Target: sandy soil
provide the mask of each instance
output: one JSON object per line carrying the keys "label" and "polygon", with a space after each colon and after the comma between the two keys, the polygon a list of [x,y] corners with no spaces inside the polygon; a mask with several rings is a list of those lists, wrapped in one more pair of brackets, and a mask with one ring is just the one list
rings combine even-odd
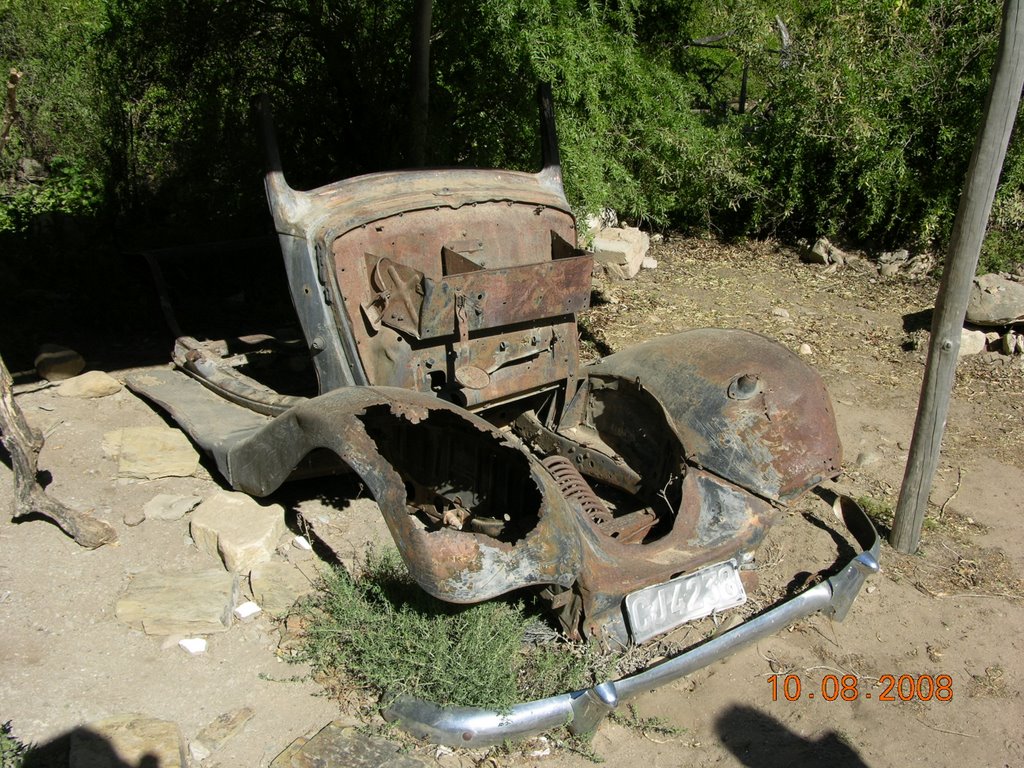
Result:
{"label": "sandy soil", "polygon": [[[883,573],[872,580],[843,624],[815,617],[636,702],[638,717],[661,716],[681,731],[668,736],[610,720],[602,725],[591,745],[611,765],[677,766],[830,764],[838,766],[931,765],[1024,765],[1024,723],[1021,580],[1024,563],[1024,370],[1020,360],[987,354],[962,362],[921,552],[908,557],[883,547]],[[0,721],[9,720],[21,739],[45,743],[84,723],[127,711],[178,721],[187,739],[221,713],[249,705],[257,714],[203,766],[264,766],[294,738],[343,714],[298,667],[279,662],[277,628],[264,618],[212,637],[207,655],[190,658],[174,645],[126,628],[113,619],[113,604],[133,574],[147,568],[204,568],[213,565],[188,539],[187,520],[124,526],[123,515],[159,493],[208,493],[219,486],[210,476],[125,482],[101,449],[102,433],[119,426],[159,424],[162,418],[128,392],[93,401],[65,399],[46,389],[18,396],[29,419],[48,434],[40,465],[54,477],[48,491],[68,503],[91,509],[116,526],[122,543],[89,553],[42,520],[0,525]],[[846,455],[846,473],[838,483],[855,496],[873,498],[882,518],[895,504],[911,436],[924,358],[920,343],[937,287],[936,282],[879,277],[868,264],[832,270],[800,264],[793,251],[765,242],[726,247],[713,241],[677,238],[651,250],[660,266],[624,283],[599,283],[584,325],[588,354],[611,351],[650,337],[703,325],[755,329],[795,349],[806,343],[832,394]],[[828,519],[828,507],[811,498],[778,523],[762,551],[762,585],[746,610],[767,604],[797,574],[816,573],[838,557],[837,540],[810,519]],[[949,675],[951,700],[880,701],[887,677]],[[564,767],[590,764],[581,756],[559,749],[549,756],[458,754],[439,757],[439,765],[507,764]],[[362,512],[351,516],[352,553],[385,531]],[[828,675],[854,675],[856,697],[826,701],[821,685]],[[328,499],[297,501],[294,493],[284,502],[312,517]],[[11,470],[0,463],[0,505],[11,503]],[[707,625],[681,630],[670,639],[685,644],[700,638]],[[791,694],[798,680],[802,695],[793,702],[784,696],[787,678]],[[329,495],[307,483],[310,497]]]}

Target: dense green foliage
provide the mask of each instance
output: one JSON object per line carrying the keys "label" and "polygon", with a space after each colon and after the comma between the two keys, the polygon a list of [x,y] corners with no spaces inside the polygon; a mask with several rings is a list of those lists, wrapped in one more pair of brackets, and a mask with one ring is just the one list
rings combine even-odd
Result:
{"label": "dense green foliage", "polygon": [[[537,160],[534,84],[543,79],[554,83],[567,192],[580,212],[610,206],[631,218],[663,226],[710,228],[729,233],[845,237],[873,245],[941,246],[949,232],[982,110],[998,40],[1001,4],[993,0],[840,0],[711,3],[695,0],[441,0],[433,5],[429,163],[531,168]],[[250,227],[263,213],[258,177],[261,158],[252,111],[253,95],[268,91],[275,105],[287,172],[295,186],[315,186],[346,175],[401,166],[407,162],[411,3],[392,0],[278,0],[267,2],[128,0],[0,0],[0,60],[26,73],[18,92],[20,114],[0,158],[0,231],[23,228],[44,211],[87,213],[101,209],[138,222],[220,231]],[[1024,236],[1024,156],[1016,141],[1008,157],[987,248],[992,262],[1009,262]],[[27,180],[18,168],[23,157],[44,164],[46,179]]]}
{"label": "dense green foliage", "polygon": [[[0,0],[0,63],[5,81],[9,70],[16,70],[22,75],[16,93],[18,116],[10,124],[7,142],[0,149],[0,231],[26,228],[34,216],[55,212],[77,214],[94,212],[102,200],[102,188],[107,166],[100,127],[101,94],[96,84],[94,61],[96,36],[102,25],[102,0],[79,0],[65,4],[19,0]],[[40,163],[39,169],[23,166],[25,158]],[[4,109],[0,121],[6,122],[9,113]]]}

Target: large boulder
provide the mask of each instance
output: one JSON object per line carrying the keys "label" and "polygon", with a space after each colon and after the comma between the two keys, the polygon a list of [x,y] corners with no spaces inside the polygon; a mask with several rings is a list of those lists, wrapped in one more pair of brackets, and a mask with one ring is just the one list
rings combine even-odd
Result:
{"label": "large boulder", "polygon": [[1024,284],[993,274],[987,274],[975,278],[969,298],[966,317],[968,322],[982,326],[999,326],[1024,321]]}

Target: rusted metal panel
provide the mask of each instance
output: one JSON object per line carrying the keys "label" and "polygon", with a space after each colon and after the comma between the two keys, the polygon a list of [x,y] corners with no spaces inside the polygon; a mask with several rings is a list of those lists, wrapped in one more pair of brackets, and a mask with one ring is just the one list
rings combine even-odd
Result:
{"label": "rusted metal panel", "polygon": [[[464,318],[467,329],[471,332],[555,317],[573,315],[589,306],[590,288],[593,260],[590,255],[536,264],[470,272],[445,277],[433,287],[429,300],[424,303],[420,324],[420,338],[432,338],[456,333],[456,322]],[[465,304],[465,315],[456,315],[460,301]]]}
{"label": "rusted metal panel", "polygon": [[605,358],[588,369],[591,376],[609,377],[632,382],[650,392],[665,408],[680,438],[689,461],[764,497],[785,502],[840,472],[842,457],[831,403],[821,377],[795,354],[761,335],[739,330],[702,329],[651,340]]}
{"label": "rusted metal panel", "polygon": [[557,208],[507,201],[466,206],[457,210],[419,210],[377,221],[373,226],[359,227],[332,241],[330,263],[325,265],[326,290],[339,297],[332,304],[334,312],[351,328],[358,359],[369,383],[410,388],[442,395],[473,408],[529,394],[571,378],[578,364],[578,344],[574,313],[589,301],[590,255],[576,256],[564,244],[576,241],[573,217]]}

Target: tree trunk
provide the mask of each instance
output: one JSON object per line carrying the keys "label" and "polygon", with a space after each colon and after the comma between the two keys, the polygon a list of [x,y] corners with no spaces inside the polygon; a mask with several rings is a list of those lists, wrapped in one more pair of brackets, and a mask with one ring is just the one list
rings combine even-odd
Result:
{"label": "tree trunk", "polygon": [[411,135],[410,158],[413,166],[422,167],[426,161],[427,126],[429,113],[430,38],[432,11],[432,0],[415,0],[411,47],[411,91],[410,114]]}
{"label": "tree trunk", "polygon": [[79,544],[84,547],[94,549],[105,544],[115,544],[118,539],[116,532],[112,526],[85,513],[72,510],[46,494],[37,481],[37,465],[38,455],[43,445],[43,438],[29,426],[13,395],[13,381],[1,357],[0,359],[0,439],[10,455],[14,478],[15,496],[12,519],[36,513],[51,519]]}

